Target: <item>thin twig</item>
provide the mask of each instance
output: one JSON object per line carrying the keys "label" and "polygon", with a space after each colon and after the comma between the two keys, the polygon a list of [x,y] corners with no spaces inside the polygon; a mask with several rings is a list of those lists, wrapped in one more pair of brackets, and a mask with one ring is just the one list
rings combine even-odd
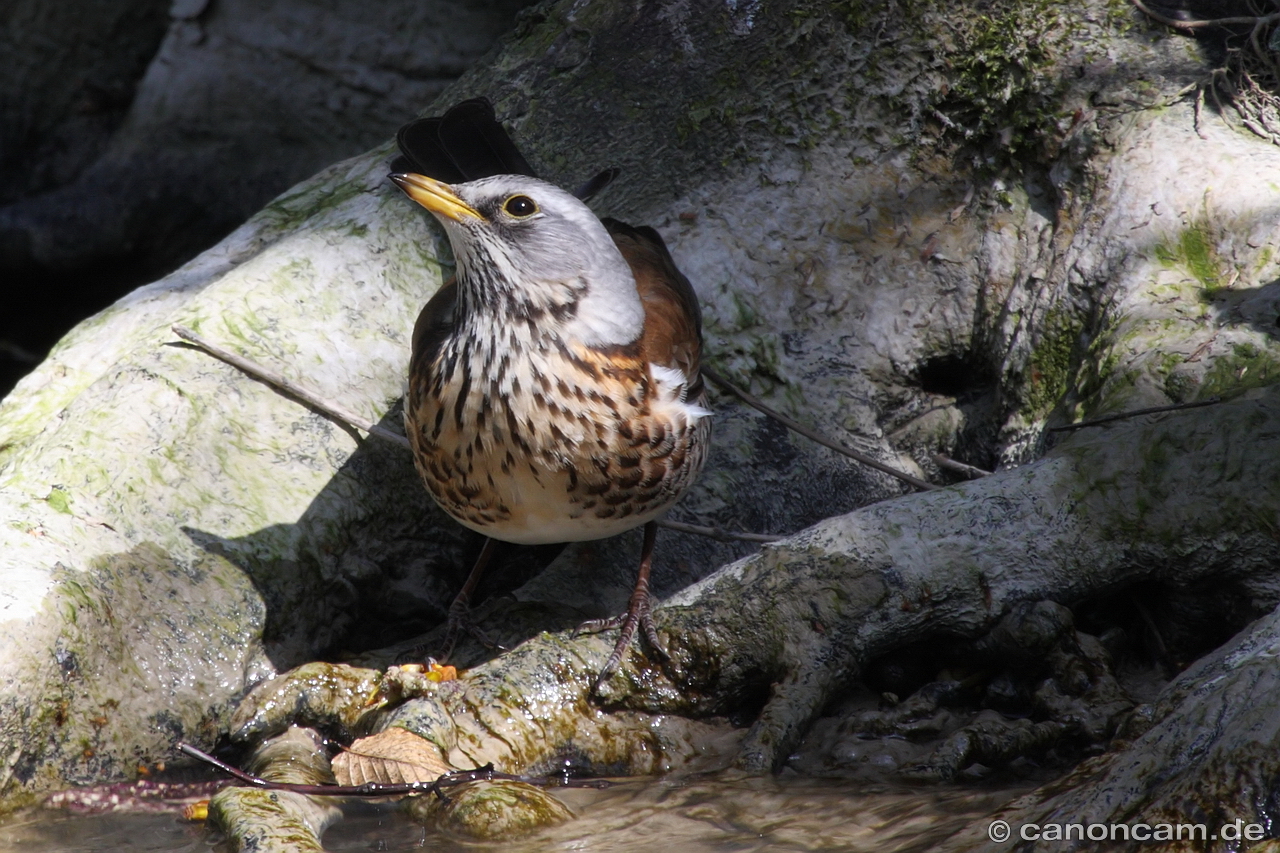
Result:
{"label": "thin twig", "polygon": [[16,361],[26,364],[37,364],[41,361],[41,357],[35,353],[31,352],[11,341],[7,340],[0,340],[0,353]]}
{"label": "thin twig", "polygon": [[1130,599],[1150,635],[1156,657],[1161,666],[1170,677],[1179,669],[1171,657],[1165,644],[1160,628],[1149,609],[1137,596],[1130,595]]}
{"label": "thin twig", "polygon": [[1247,24],[1255,26],[1273,23],[1280,20],[1280,13],[1274,13],[1264,16],[1243,16],[1185,21],[1169,17],[1150,9],[1140,0],[1132,0],[1136,8],[1158,22],[1177,29],[1192,30],[1214,26],[1242,25]]}
{"label": "thin twig", "polygon": [[953,471],[974,479],[990,476],[992,472],[958,461],[939,453],[934,453],[931,458],[939,467]]}
{"label": "thin twig", "polygon": [[[356,786],[322,785],[276,782],[255,776],[226,763],[191,745],[181,742],[176,745],[183,752],[221,770],[247,786],[270,790],[280,790],[309,795],[365,797],[378,797],[433,792],[443,799],[444,795],[441,789],[448,774],[430,782],[397,783],[393,784],[372,782]],[[486,773],[492,772],[492,764],[479,770]]]}
{"label": "thin twig", "polygon": [[175,325],[171,329],[177,336],[235,367],[243,372],[280,390],[331,417],[347,425],[355,427],[367,433],[408,448],[407,438],[326,400],[282,375],[209,341],[186,327]]}
{"label": "thin twig", "polygon": [[1197,85],[1196,96],[1194,103],[1194,108],[1193,127],[1198,136],[1202,139],[1208,140],[1209,138],[1202,129],[1201,124],[1201,118],[1205,100],[1204,95],[1204,85]]}
{"label": "thin twig", "polygon": [[769,534],[739,533],[724,530],[719,528],[696,525],[668,520],[659,520],[657,525],[672,530],[724,541],[742,541],[762,543],[769,543],[781,540],[783,536]]}
{"label": "thin twig", "polygon": [[[185,327],[175,325],[171,329],[178,337],[251,376],[299,400],[342,424],[359,429],[370,435],[390,442],[406,449],[410,446],[407,438],[359,416],[336,404],[329,402],[313,391],[295,383],[279,373],[218,345]],[[664,520],[658,520],[659,526],[678,531],[725,541],[772,542],[783,537],[762,534],[742,533]]]}
{"label": "thin twig", "polygon": [[894,468],[871,457],[837,442],[773,409],[748,392],[738,387],[710,368],[702,366],[701,373],[718,386],[734,395],[752,407],[774,419],[788,428],[820,444],[859,462],[896,478],[920,490],[933,490],[939,487]]}
{"label": "thin twig", "polygon": [[606,779],[570,779],[564,776],[544,777],[530,777],[496,772],[491,763],[473,770],[449,772],[430,782],[390,783],[369,782],[356,786],[328,785],[313,785],[270,781],[247,773],[191,745],[181,742],[177,744],[179,750],[219,769],[248,786],[268,790],[279,790],[314,796],[337,796],[373,798],[433,792],[442,800],[448,800],[442,789],[474,781],[490,781],[495,780],[516,781],[541,787],[607,788],[613,784]]}
{"label": "thin twig", "polygon": [[1049,428],[1048,432],[1064,432],[1103,424],[1123,419],[1152,414],[1202,407],[1216,404],[1222,401],[1221,397],[1215,396],[1205,400],[1196,402],[1146,408],[1128,411],[1098,418],[1061,426]]}

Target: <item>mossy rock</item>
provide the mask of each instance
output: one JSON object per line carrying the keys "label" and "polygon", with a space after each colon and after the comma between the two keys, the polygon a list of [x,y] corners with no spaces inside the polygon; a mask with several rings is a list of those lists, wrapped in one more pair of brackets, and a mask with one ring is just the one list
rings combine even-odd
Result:
{"label": "mossy rock", "polygon": [[479,840],[496,841],[520,837],[544,828],[561,824],[573,818],[573,812],[558,799],[543,789],[526,783],[509,780],[471,782],[448,790],[446,801],[433,796],[414,798],[407,807],[414,819],[460,835]]}

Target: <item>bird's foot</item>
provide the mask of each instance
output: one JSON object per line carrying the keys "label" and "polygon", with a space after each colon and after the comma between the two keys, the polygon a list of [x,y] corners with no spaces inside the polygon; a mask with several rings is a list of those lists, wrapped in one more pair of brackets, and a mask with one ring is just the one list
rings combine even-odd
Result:
{"label": "bird's foot", "polygon": [[592,634],[615,628],[620,628],[620,634],[615,646],[592,686],[592,693],[598,693],[601,687],[618,669],[624,655],[634,640],[638,631],[642,631],[649,647],[661,662],[666,662],[669,657],[658,636],[651,614],[649,596],[646,589],[643,594],[633,594],[626,613],[612,618],[592,620],[581,624],[574,634]]}
{"label": "bird's foot", "polygon": [[463,635],[468,635],[488,649],[501,652],[509,651],[508,649],[490,638],[477,624],[472,618],[468,600],[460,595],[450,606],[439,660],[447,661],[452,655],[458,642]]}
{"label": "bird's foot", "polygon": [[[431,662],[445,663],[451,658],[460,639],[465,635],[473,638],[487,649],[504,652],[509,650],[495,641],[482,631],[472,618],[469,603],[466,599],[460,597],[451,604],[447,617],[444,636],[439,645],[420,643],[396,655],[396,664]],[[429,654],[434,650],[439,652],[435,655]]]}

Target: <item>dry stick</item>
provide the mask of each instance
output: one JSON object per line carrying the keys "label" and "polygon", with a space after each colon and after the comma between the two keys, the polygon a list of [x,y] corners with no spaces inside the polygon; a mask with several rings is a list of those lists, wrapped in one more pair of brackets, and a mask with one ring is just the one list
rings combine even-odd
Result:
{"label": "dry stick", "polygon": [[[185,327],[176,325],[171,328],[178,337],[235,367],[244,373],[278,389],[335,420],[407,449],[410,445],[407,438],[327,401],[315,393],[297,384],[278,373],[218,345]],[[722,541],[742,541],[764,543],[776,541],[783,537],[763,534],[741,533],[660,519],[658,525],[675,531],[704,536]]]}
{"label": "dry stick", "polygon": [[1162,667],[1172,676],[1179,668],[1172,659],[1165,644],[1159,627],[1149,609],[1145,604],[1135,596],[1130,596],[1130,599],[1151,636],[1157,658]]}
{"label": "dry stick", "polygon": [[321,785],[275,782],[252,775],[184,742],[179,742],[177,746],[179,750],[219,769],[248,786],[269,790],[279,790],[314,796],[383,797],[432,792],[443,801],[449,800],[442,789],[473,781],[490,781],[497,780],[516,781],[541,787],[568,787],[601,788],[611,787],[611,781],[600,779],[570,779],[566,777],[529,777],[496,772],[491,763],[473,770],[448,772],[430,782],[392,783],[367,782],[357,786]]}
{"label": "dry stick", "polygon": [[715,528],[667,520],[658,520],[659,526],[672,530],[724,541],[745,541],[763,543],[769,543],[779,541],[785,537],[779,535],[730,532]]}
{"label": "dry stick", "polygon": [[1132,0],[1135,6],[1142,12],[1158,22],[1177,29],[1191,30],[1214,26],[1222,26],[1248,24],[1256,26],[1280,21],[1280,13],[1274,13],[1264,16],[1248,16],[1228,17],[1212,19],[1200,19],[1189,21],[1180,20],[1163,15],[1150,9],[1140,0]]}
{"label": "dry stick", "polygon": [[792,430],[820,444],[859,462],[896,478],[920,490],[933,490],[939,487],[894,468],[867,455],[839,443],[771,408],[754,396],[730,382],[713,370],[704,366],[701,370],[702,374],[718,386],[736,396],[744,402]]}
{"label": "dry stick", "polygon": [[1205,400],[1188,403],[1146,408],[1128,411],[1057,427],[1050,427],[1048,432],[1064,432],[1103,424],[1123,419],[1151,414],[1202,407],[1216,404],[1222,401],[1221,397],[1215,396]]}
{"label": "dry stick", "polygon": [[931,458],[939,467],[953,471],[973,479],[990,476],[992,472],[958,461],[939,453],[934,453]]}
{"label": "dry stick", "polygon": [[281,375],[235,353],[209,341],[186,327],[176,325],[171,327],[177,336],[235,367],[243,372],[276,388],[343,423],[357,428],[367,433],[408,448],[409,444],[407,438],[323,399],[318,395]]}

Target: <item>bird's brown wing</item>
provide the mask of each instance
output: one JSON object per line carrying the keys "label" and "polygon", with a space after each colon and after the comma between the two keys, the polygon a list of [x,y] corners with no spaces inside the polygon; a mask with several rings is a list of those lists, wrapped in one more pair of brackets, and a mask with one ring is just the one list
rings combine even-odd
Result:
{"label": "bird's brown wing", "polygon": [[420,312],[413,329],[410,375],[425,377],[430,374],[429,366],[435,358],[444,342],[453,331],[455,320],[454,312],[457,293],[456,279],[452,277],[445,281]]}
{"label": "bird's brown wing", "polygon": [[644,361],[681,370],[688,379],[687,400],[697,401],[703,393],[703,381],[700,373],[701,337],[700,309],[696,295],[689,281],[677,268],[663,240],[653,228],[632,226],[607,218],[602,220],[632,270],[646,313],[645,331],[640,343],[640,356]]}

